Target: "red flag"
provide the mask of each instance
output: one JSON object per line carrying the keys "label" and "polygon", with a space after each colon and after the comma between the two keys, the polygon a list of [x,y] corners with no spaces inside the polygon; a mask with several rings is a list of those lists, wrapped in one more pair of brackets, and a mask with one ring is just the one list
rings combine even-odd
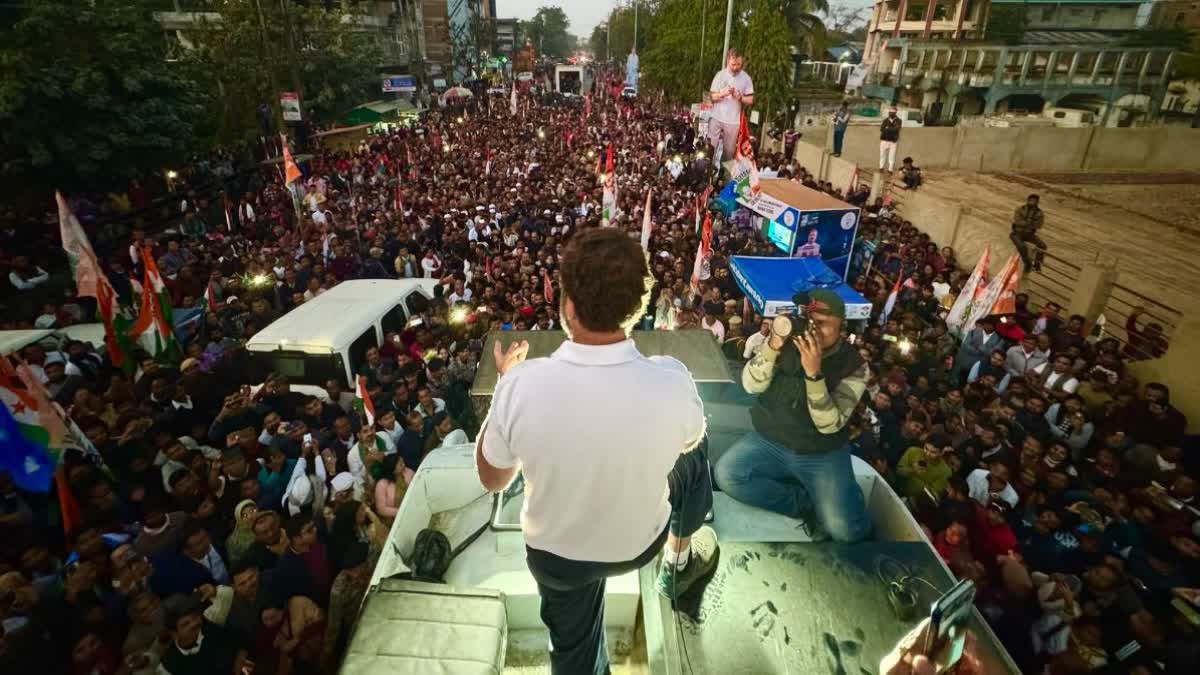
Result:
{"label": "red flag", "polygon": [[218,306],[215,293],[212,282],[210,281],[207,286],[204,295],[206,306],[208,312],[216,313],[218,310]]}
{"label": "red flag", "polygon": [[572,149],[573,133],[567,130],[566,135],[566,144],[568,149]]}
{"label": "red flag", "polygon": [[613,147],[611,141],[607,147],[607,153],[605,167],[605,173],[611,175],[615,170]]}
{"label": "red flag", "polygon": [[485,258],[485,274],[488,278],[492,278],[493,274],[493,259],[490,255]]}
{"label": "red flag", "polygon": [[70,488],[65,473],[65,467],[60,465],[55,473],[55,484],[59,502],[60,512],[64,534],[69,535],[82,521],[82,513],[79,503]]}
{"label": "red flag", "polygon": [[552,281],[547,268],[543,267],[542,270],[542,276],[544,296],[547,303],[553,305],[555,296]]}

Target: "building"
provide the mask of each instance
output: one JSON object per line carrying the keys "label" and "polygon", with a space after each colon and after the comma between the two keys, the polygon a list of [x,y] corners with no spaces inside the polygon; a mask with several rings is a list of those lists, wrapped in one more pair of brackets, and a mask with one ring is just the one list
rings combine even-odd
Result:
{"label": "building", "polygon": [[[384,62],[380,64],[381,69],[397,71],[407,69],[414,55],[420,52],[420,43],[415,37],[420,33],[415,28],[420,26],[420,16],[416,0],[364,0],[356,5],[363,10],[363,14],[344,18],[344,25],[352,25],[355,30],[378,34],[380,41],[386,45]],[[154,11],[154,17],[164,28],[169,54],[193,48],[192,44],[185,34],[202,26],[220,26],[222,19],[221,14],[216,11]]]}
{"label": "building", "polygon": [[1174,56],[1171,47],[1125,45],[1122,39],[1145,23],[1137,2],[1126,0],[1091,0],[1044,2],[1025,0],[962,0],[938,3],[939,9],[914,0],[878,1],[871,19],[864,59],[868,71],[861,91],[867,97],[922,110],[927,120],[952,120],[965,116],[1018,112],[1040,114],[1049,106],[1089,109],[1106,125],[1126,125],[1158,116],[1166,93]]}
{"label": "building", "polygon": [[495,35],[497,54],[506,58],[512,60],[517,50],[520,20],[514,18],[496,18],[494,22]]}
{"label": "building", "polygon": [[1149,25],[1158,28],[1180,28],[1193,31],[1200,31],[1200,0],[1156,0],[1150,4]]}

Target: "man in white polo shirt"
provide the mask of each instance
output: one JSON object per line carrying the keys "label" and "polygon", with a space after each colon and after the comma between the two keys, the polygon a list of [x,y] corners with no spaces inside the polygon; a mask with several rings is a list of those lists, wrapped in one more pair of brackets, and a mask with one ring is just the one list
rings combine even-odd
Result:
{"label": "man in white polo shirt", "polygon": [[710,87],[710,94],[713,105],[710,114],[709,135],[714,148],[720,146],[722,150],[721,161],[728,161],[734,158],[740,126],[743,106],[752,105],[754,100],[754,90],[751,78],[743,69],[743,57],[739,50],[730,47],[727,57],[727,67],[716,74]]}
{"label": "man in white polo shirt", "polygon": [[481,484],[494,493],[505,489],[520,470],[526,482],[522,520],[528,563],[541,594],[541,615],[550,632],[552,673],[573,675],[609,672],[603,617],[605,578],[639,569],[664,552],[658,590],[673,601],[716,568],[716,534],[702,523],[712,503],[711,481],[704,447],[705,421],[703,406],[689,371],[676,358],[641,356],[628,332],[643,314],[653,280],[640,245],[617,229],[591,229],[572,238],[561,263],[563,326],[569,338],[550,357],[524,361],[529,344],[519,341],[504,351],[495,343],[496,365],[501,376],[475,451]]}

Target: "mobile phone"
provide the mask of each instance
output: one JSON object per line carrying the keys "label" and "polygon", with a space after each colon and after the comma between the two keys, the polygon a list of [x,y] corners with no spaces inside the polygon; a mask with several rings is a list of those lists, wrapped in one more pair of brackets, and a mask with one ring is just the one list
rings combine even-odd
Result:
{"label": "mobile phone", "polygon": [[975,593],[974,583],[968,579],[963,579],[931,605],[928,627],[925,632],[923,651],[937,666],[937,673],[944,673],[953,668],[961,658],[966,643],[966,624],[970,617]]}
{"label": "mobile phone", "polygon": [[303,436],[303,445],[307,445],[313,442],[313,436],[310,431]]}

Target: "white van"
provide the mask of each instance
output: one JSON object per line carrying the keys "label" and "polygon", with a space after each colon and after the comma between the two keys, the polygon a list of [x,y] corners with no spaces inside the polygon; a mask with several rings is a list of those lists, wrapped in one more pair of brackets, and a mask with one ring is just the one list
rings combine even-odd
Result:
{"label": "white van", "polygon": [[1047,118],[1053,120],[1055,126],[1062,128],[1076,128],[1093,126],[1097,121],[1097,117],[1094,112],[1087,110],[1057,107],[1046,107],[1042,114]]}
{"label": "white van", "polygon": [[0,331],[0,356],[15,354],[28,345],[39,343],[48,351],[63,350],[67,341],[76,340],[91,344],[99,354],[103,354],[105,350],[105,332],[104,325],[100,323],[74,324],[65,328],[49,329],[33,329]]}
{"label": "white van", "polygon": [[343,282],[290,311],[250,338],[245,346],[250,355],[252,372],[274,372],[287,376],[292,390],[327,398],[323,385],[329,378],[337,378],[349,392],[355,389],[355,373],[364,365],[367,349],[381,345],[387,332],[405,330],[410,319],[434,298],[435,279],[406,279],[402,280],[355,280]]}

